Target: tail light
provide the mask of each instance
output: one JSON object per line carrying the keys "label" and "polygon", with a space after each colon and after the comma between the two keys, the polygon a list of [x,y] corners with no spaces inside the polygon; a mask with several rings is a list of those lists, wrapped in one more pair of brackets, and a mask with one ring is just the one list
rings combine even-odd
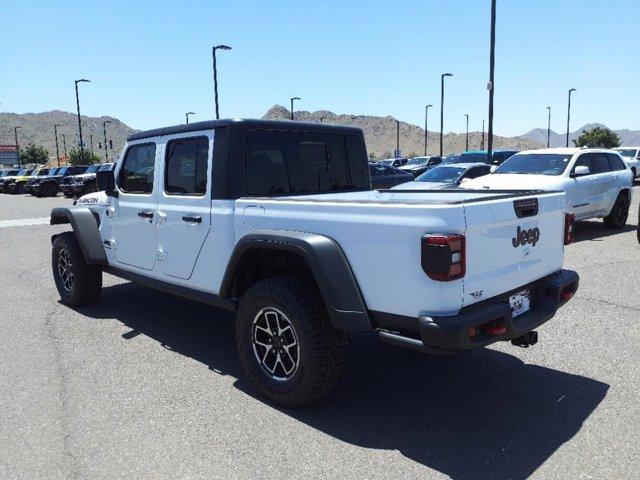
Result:
{"label": "tail light", "polygon": [[574,242],[574,234],[575,214],[566,214],[565,217],[564,241],[564,245],[568,245]]}
{"label": "tail light", "polygon": [[466,245],[464,235],[452,234],[454,235],[426,235],[422,238],[421,247],[421,262],[423,270],[430,278],[440,281],[453,281],[464,277],[466,272]]}

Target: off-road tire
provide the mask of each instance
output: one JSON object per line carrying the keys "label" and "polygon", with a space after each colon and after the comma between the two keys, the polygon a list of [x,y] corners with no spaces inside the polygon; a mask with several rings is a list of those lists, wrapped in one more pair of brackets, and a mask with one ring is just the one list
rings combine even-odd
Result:
{"label": "off-road tire", "polygon": [[53,183],[48,183],[44,185],[43,185],[41,189],[41,192],[43,196],[50,197],[48,196],[53,197],[57,196],[58,190],[57,186]]}
{"label": "off-road tire", "polygon": [[[302,276],[277,276],[261,280],[249,288],[240,300],[236,323],[236,342],[241,362],[251,382],[260,393],[275,403],[285,407],[297,407],[306,405],[318,400],[332,388],[341,374],[347,338],[347,334],[332,327],[326,308],[315,284],[312,279]],[[295,332],[299,346],[298,367],[289,379],[276,380],[270,376],[261,364],[254,349],[254,321],[262,310],[275,308],[285,315]]]}
{"label": "off-road tire", "polygon": [[[93,304],[98,300],[102,287],[102,270],[100,266],[87,264],[73,232],[66,232],[57,236],[52,246],[52,269],[55,283],[63,303],[72,306],[81,306]],[[69,268],[73,276],[72,285],[66,284],[59,266],[66,254],[70,264]]]}
{"label": "off-road tire", "polygon": [[629,210],[630,207],[629,196],[626,192],[620,192],[612,209],[608,216],[604,217],[604,222],[606,226],[612,229],[620,229],[624,227],[628,218]]}

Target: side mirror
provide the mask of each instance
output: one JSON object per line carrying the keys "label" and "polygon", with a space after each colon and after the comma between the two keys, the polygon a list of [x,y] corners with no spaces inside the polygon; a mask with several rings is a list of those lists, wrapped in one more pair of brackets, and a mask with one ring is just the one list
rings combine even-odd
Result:
{"label": "side mirror", "polygon": [[585,166],[576,166],[570,176],[573,178],[584,176],[590,174],[590,170],[589,167]]}
{"label": "side mirror", "polygon": [[97,171],[96,174],[96,181],[97,191],[104,191],[108,196],[117,197],[118,195],[115,186],[115,177],[113,171]]}
{"label": "side mirror", "polygon": [[490,169],[490,173],[493,173],[498,167],[498,165],[491,165]]}

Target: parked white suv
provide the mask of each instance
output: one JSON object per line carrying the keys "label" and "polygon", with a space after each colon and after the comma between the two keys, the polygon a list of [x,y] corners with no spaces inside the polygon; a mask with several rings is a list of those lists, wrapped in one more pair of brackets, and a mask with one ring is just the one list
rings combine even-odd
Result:
{"label": "parked white suv", "polygon": [[615,149],[622,157],[625,162],[629,167],[633,173],[635,178],[640,178],[640,147],[620,147]]}
{"label": "parked white suv", "polygon": [[611,150],[582,148],[554,148],[519,152],[507,160],[489,175],[463,183],[460,188],[469,189],[485,189],[558,190],[566,193],[566,211],[575,214],[577,220],[603,217],[606,225],[612,228],[622,228],[626,222],[632,195],[632,173],[619,154]]}
{"label": "parked white suv", "polygon": [[506,339],[524,347],[536,343],[535,328],[553,317],[578,289],[578,274],[562,269],[565,244],[572,238],[572,219],[564,214],[564,194],[560,192],[372,191],[363,133],[359,129],[318,124],[256,120],[216,120],[135,133],[129,138],[115,171],[97,171],[98,192],[81,197],[75,207],[58,207],[51,212],[51,224],[71,223],[74,231],[53,235],[52,272],[63,303],[78,306],[99,300],[103,271],[163,291],[236,311],[236,339],[240,358],[250,380],[265,396],[287,407],[309,403],[324,394],[335,381],[340,370],[349,331],[374,331],[382,341],[434,354],[475,349]]}

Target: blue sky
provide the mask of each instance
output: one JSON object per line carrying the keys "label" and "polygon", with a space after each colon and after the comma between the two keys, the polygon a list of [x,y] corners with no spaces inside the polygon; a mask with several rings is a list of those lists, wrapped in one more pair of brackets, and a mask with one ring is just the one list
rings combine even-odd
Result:
{"label": "blue sky", "polygon": [[[181,123],[187,110],[198,113],[193,121],[213,118],[213,96],[210,48],[213,44],[229,44],[234,50],[218,54],[221,117],[260,117],[273,104],[287,105],[289,97],[300,96],[299,109],[310,110],[327,109],[337,113],[387,115],[422,126],[425,103],[434,104],[429,130],[437,129],[440,73],[450,72],[456,75],[447,81],[445,119],[445,131],[464,131],[464,113],[470,113],[470,130],[479,130],[487,111],[489,24],[489,0],[253,1],[75,1],[55,2],[4,0],[0,3],[1,50],[0,111],[23,113],[57,109],[75,111],[74,78],[89,78],[93,83],[81,85],[81,112],[90,116],[111,115],[138,129]],[[495,133],[516,135],[537,127],[546,127],[546,105],[552,106],[552,129],[565,130],[567,89],[573,86],[572,128],[591,122],[602,122],[613,128],[640,129],[640,0],[498,0],[496,67]]]}

